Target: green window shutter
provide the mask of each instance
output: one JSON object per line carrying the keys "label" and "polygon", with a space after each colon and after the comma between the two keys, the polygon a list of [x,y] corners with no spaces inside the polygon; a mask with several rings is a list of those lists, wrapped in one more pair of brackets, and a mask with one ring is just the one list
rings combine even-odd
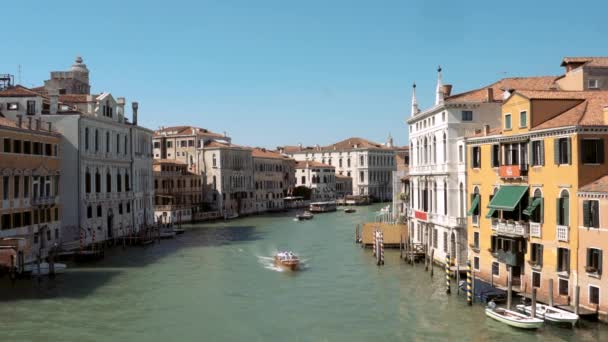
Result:
{"label": "green window shutter", "polygon": [[540,146],[540,155],[539,160],[540,158],[540,165],[544,165],[544,140],[540,140],[539,142]]}
{"label": "green window shutter", "polygon": [[564,225],[568,226],[569,224],[569,196],[568,198],[563,200],[562,203],[563,203],[564,215],[564,219],[563,221]]}
{"label": "green window shutter", "polygon": [[561,203],[560,198],[557,198],[556,201],[556,207],[555,205],[556,211],[556,223],[559,225],[561,223],[560,219],[560,215]]}
{"label": "green window shutter", "polygon": [[600,227],[599,222],[599,201],[594,201],[594,209],[595,207],[593,219],[594,227],[598,228]]}
{"label": "green window shutter", "polygon": [[554,163],[557,165],[561,164],[560,163],[559,138],[555,138],[554,141]]}
{"label": "green window shutter", "polygon": [[541,198],[541,202],[539,210],[540,210],[540,223],[543,223],[544,221],[544,198]]}
{"label": "green window shutter", "polygon": [[601,164],[603,164],[605,159],[604,152],[604,140],[602,139],[601,138],[598,142],[598,162]]}
{"label": "green window shutter", "polygon": [[543,245],[539,245],[539,263],[542,267],[543,263],[543,253],[544,255],[543,251],[544,247]]}
{"label": "green window shutter", "polygon": [[590,227],[591,225],[590,201],[586,200],[584,200],[583,203],[583,212],[584,226],[586,227]]}
{"label": "green window shutter", "polygon": [[[529,141],[531,142],[528,142],[527,147],[528,151],[527,155],[528,159],[528,165],[532,165],[534,160],[533,155],[533,142]],[[522,164],[524,164],[523,160],[521,163]]]}
{"label": "green window shutter", "polygon": [[567,138],[566,142],[567,150],[567,162],[568,164],[572,164],[571,149],[571,138]]}
{"label": "green window shutter", "polygon": [[474,151],[474,147],[471,147],[470,150],[470,167],[473,168],[474,168],[474,158],[475,160]]}

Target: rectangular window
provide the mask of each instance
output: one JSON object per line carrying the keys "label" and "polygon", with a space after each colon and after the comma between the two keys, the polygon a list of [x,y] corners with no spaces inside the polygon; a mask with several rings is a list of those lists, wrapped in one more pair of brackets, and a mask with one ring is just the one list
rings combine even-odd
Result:
{"label": "rectangular window", "polygon": [[554,154],[555,164],[561,165],[562,164],[571,164],[571,145],[570,138],[560,138],[554,140]]}
{"label": "rectangular window", "polygon": [[473,111],[470,111],[466,110],[461,112],[462,116],[462,121],[473,121]]}
{"label": "rectangular window", "polygon": [[568,296],[569,292],[568,286],[569,288],[569,283],[567,279],[562,279],[560,278],[558,282],[558,292],[560,296]]}
{"label": "rectangular window", "polygon": [[479,249],[479,232],[474,232],[474,241],[473,246],[475,249]]}
{"label": "rectangular window", "polygon": [[36,113],[36,102],[33,100],[28,100],[27,103],[27,115],[35,115]]}
{"label": "rectangular window", "polygon": [[459,162],[461,162],[461,164],[464,160],[463,150],[463,146],[461,145],[459,145]]}
{"label": "rectangular window", "polygon": [[185,140],[181,140],[180,143],[180,147],[187,147],[187,141]]}
{"label": "rectangular window", "polygon": [[15,199],[19,198],[20,188],[20,176],[13,176],[14,182],[13,190],[13,194]]}
{"label": "rectangular window", "polygon": [[153,143],[153,148],[157,149],[160,148],[160,142],[156,141]]}
{"label": "rectangular window", "polygon": [[97,212],[97,217],[102,217],[102,209],[101,205],[98,205],[96,210]]}
{"label": "rectangular window", "polygon": [[475,257],[473,258],[474,260],[473,264],[474,270],[479,271],[480,267],[480,259],[479,257]]}
{"label": "rectangular window", "polygon": [[9,198],[9,176],[3,176],[3,200],[8,200]]}
{"label": "rectangular window", "polygon": [[532,272],[532,286],[536,288],[540,288],[541,284],[541,273],[537,272]]}
{"label": "rectangular window", "polygon": [[599,228],[599,200],[583,200],[583,214],[584,226],[590,228]]}
{"label": "rectangular window", "polygon": [[499,167],[500,165],[500,146],[499,144],[495,144],[493,145],[492,146],[492,167]]}
{"label": "rectangular window", "polygon": [[522,111],[521,113],[520,111],[520,128],[527,127],[527,113],[526,111]]}
{"label": "rectangular window", "polygon": [[11,151],[11,139],[5,137],[3,147],[3,152],[6,153],[10,153]]}
{"label": "rectangular window", "polygon": [[499,276],[499,263],[497,262],[492,262],[492,275],[495,276]]}
{"label": "rectangular window", "polygon": [[481,153],[480,149],[482,149],[478,146],[476,146],[471,148],[471,159],[472,167],[475,168],[480,168],[481,162]]}
{"label": "rectangular window", "polygon": [[23,153],[26,154],[31,154],[31,142],[29,141],[24,141],[23,144]]}
{"label": "rectangular window", "polygon": [[21,153],[22,149],[21,150],[22,145],[22,141],[20,140],[14,140],[13,143],[13,153]]}
{"label": "rectangular window", "polygon": [[557,259],[558,257],[557,263],[558,263],[557,267],[557,271],[560,272],[569,272],[570,268],[570,250],[566,248],[558,248],[557,251]]}
{"label": "rectangular window", "polygon": [[599,287],[593,286],[594,285],[589,285],[589,303],[592,304],[599,305]]}
{"label": "rectangular window", "polygon": [[505,129],[508,130],[512,129],[511,118],[511,114],[506,114],[505,117]]}
{"label": "rectangular window", "polygon": [[604,161],[604,152],[603,139],[582,139],[581,150],[582,160],[584,164],[602,164]]}
{"label": "rectangular window", "polygon": [[189,147],[193,147],[194,145],[194,140],[190,139],[189,141],[188,139],[188,145]]}
{"label": "rectangular window", "polygon": [[602,260],[602,250],[594,248],[587,248],[586,273],[592,273],[601,274]]}
{"label": "rectangular window", "polygon": [[11,229],[11,215],[9,214],[4,214],[2,215],[1,224],[1,229],[4,230]]}
{"label": "rectangular window", "polygon": [[19,110],[19,103],[15,102],[11,103],[8,103],[7,106],[7,110],[9,110],[14,111]]}
{"label": "rectangular window", "polygon": [[89,206],[87,208],[87,218],[90,218],[88,219],[92,218],[92,208],[93,207]]}
{"label": "rectangular window", "polygon": [[52,145],[50,144],[45,144],[45,156],[52,156]]}
{"label": "rectangular window", "polygon": [[172,148],[172,141],[167,141],[166,144],[167,148]]}
{"label": "rectangular window", "polygon": [[588,88],[591,89],[595,89],[599,88],[599,81],[596,79],[588,79]]}
{"label": "rectangular window", "polygon": [[542,267],[543,257],[543,246],[542,244],[532,243],[531,246],[531,260],[530,260],[533,265],[536,266]]}
{"label": "rectangular window", "polygon": [[531,145],[532,151],[532,165],[537,166],[544,165],[544,141],[540,140],[538,141],[532,141]]}

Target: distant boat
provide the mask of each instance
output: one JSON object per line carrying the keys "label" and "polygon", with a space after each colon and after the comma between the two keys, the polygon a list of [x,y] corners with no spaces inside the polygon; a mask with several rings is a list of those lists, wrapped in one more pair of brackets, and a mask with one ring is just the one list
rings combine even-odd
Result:
{"label": "distant boat", "polygon": [[540,319],[527,316],[523,314],[513,311],[502,308],[496,308],[494,303],[492,301],[485,310],[486,315],[491,318],[511,326],[523,329],[535,329],[539,328],[543,325],[544,321]]}
{"label": "distant boat", "polygon": [[335,211],[337,210],[336,203],[335,201],[327,201],[325,202],[314,202],[310,204],[310,206],[309,211],[313,213],[318,213]]}
{"label": "distant boat", "polygon": [[287,269],[293,271],[297,270],[299,266],[299,259],[297,255],[290,251],[288,252],[280,252],[276,254],[274,260],[275,266]]}
{"label": "distant boat", "polygon": [[352,208],[348,208],[344,209],[344,212],[347,213],[352,213],[356,212],[356,209]]}
{"label": "distant boat", "polygon": [[303,220],[309,220],[313,218],[314,218],[314,216],[311,212],[307,211],[305,211],[305,212],[301,214],[297,214],[296,217],[296,218],[298,221]]}
{"label": "distant boat", "polygon": [[[50,273],[50,266],[47,262],[44,262],[40,263],[40,273],[38,273],[38,265],[36,264],[28,264],[24,266],[24,271],[27,272],[31,272],[31,275],[35,276],[42,275],[42,276],[51,274]],[[62,263],[55,263],[54,266],[55,272],[56,274],[63,273],[64,273],[67,268],[67,265]]]}
{"label": "distant boat", "polygon": [[231,215],[226,215],[225,218],[225,220],[229,220],[238,218],[239,216],[239,214],[237,213],[235,213]]}
{"label": "distant boat", "polygon": [[[557,323],[567,323],[573,326],[575,325],[579,318],[579,316],[573,313],[554,307],[538,303],[536,305],[536,317],[550,322]],[[532,309],[532,305],[525,305],[521,304],[516,306],[519,311],[531,314]]]}

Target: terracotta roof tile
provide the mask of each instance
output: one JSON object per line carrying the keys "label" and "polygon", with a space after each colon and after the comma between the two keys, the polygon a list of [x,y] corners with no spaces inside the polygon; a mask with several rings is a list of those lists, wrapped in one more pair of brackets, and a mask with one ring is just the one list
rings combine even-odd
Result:
{"label": "terracotta roof tile", "polygon": [[260,148],[253,148],[252,151],[252,156],[255,158],[279,159],[285,160],[292,159],[288,157],[279,153],[278,152]]}
{"label": "terracotta roof tile", "polygon": [[154,136],[163,136],[166,132],[166,135],[193,135],[193,130],[198,134],[210,136],[215,137],[224,137],[224,135],[212,132],[206,129],[198,127],[192,126],[174,126],[170,127],[165,127],[161,129],[155,131]]}
{"label": "terracotta roof tile", "polygon": [[7,88],[1,91],[0,92],[0,97],[35,97],[42,96],[42,95],[28,88],[24,87],[20,85],[15,85],[15,86]]}
{"label": "terracotta roof tile", "polygon": [[549,90],[555,87],[555,82],[558,76],[539,76],[537,77],[524,77],[504,78],[488,86],[481,88],[458,94],[452,95],[446,98],[444,102],[485,102],[487,99],[487,88],[493,88],[493,102],[502,102],[502,94],[504,90]]}
{"label": "terracotta roof tile", "polygon": [[579,192],[608,192],[608,175],[606,175],[594,181],[583,186],[579,189]]}
{"label": "terracotta roof tile", "polygon": [[608,57],[604,57],[600,56],[601,57],[565,57],[562,61],[561,66],[565,66],[570,63],[582,63],[586,66],[601,67],[608,67]]}
{"label": "terracotta roof tile", "polygon": [[358,137],[351,137],[338,142],[331,145],[323,146],[308,146],[304,147],[296,146],[285,146],[281,147],[286,153],[309,152],[323,152],[339,150],[371,149],[383,149],[392,150],[392,148],[389,148],[382,144],[376,143],[366,139]]}

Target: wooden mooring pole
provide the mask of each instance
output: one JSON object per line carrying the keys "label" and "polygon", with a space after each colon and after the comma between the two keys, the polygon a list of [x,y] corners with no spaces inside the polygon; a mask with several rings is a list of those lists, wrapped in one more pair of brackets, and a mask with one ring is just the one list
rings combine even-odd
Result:
{"label": "wooden mooring pole", "polygon": [[577,316],[579,314],[580,292],[580,286],[577,285],[574,289],[575,290],[574,295],[574,312]]}
{"label": "wooden mooring pole", "polygon": [[446,287],[446,294],[448,294],[448,296],[451,292],[450,279],[451,281],[450,268],[450,259],[449,254],[446,254],[445,263],[445,267]]}
{"label": "wooden mooring pole", "polygon": [[553,295],[553,279],[549,279],[548,281],[549,285],[548,291],[549,297],[549,306],[554,306]]}
{"label": "wooden mooring pole", "polygon": [[510,310],[511,310],[512,304],[512,268],[510,265],[508,268],[507,291],[507,309]]}
{"label": "wooden mooring pole", "polygon": [[536,317],[536,288],[532,287],[532,295],[531,312],[531,317]]}
{"label": "wooden mooring pole", "polygon": [[434,249],[435,248],[431,249],[431,254],[430,258],[431,268],[430,275],[432,279],[434,272]]}
{"label": "wooden mooring pole", "polygon": [[473,301],[472,294],[472,275],[471,264],[470,260],[467,260],[467,280],[466,278],[467,283],[466,285],[467,303],[470,307],[471,306]]}

